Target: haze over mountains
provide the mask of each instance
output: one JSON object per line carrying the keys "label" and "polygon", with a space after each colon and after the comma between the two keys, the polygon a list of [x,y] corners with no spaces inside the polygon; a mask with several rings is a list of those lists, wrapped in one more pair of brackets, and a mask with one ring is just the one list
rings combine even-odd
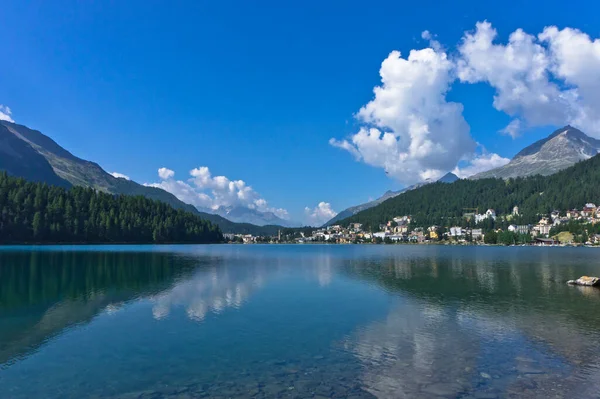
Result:
{"label": "haze over mountains", "polygon": [[197,208],[201,211],[215,214],[237,223],[250,223],[258,226],[275,225],[289,227],[300,226],[300,223],[283,219],[277,216],[273,212],[267,211],[261,211],[243,206],[221,206],[215,210],[204,208]]}

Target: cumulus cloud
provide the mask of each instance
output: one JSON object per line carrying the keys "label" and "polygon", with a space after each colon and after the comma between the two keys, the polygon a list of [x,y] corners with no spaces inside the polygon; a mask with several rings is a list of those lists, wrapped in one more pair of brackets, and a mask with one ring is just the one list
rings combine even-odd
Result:
{"label": "cumulus cloud", "polygon": [[0,104],[0,120],[2,120],[14,123],[14,121],[11,117],[12,113],[11,109],[7,106]]}
{"label": "cumulus cloud", "polygon": [[118,172],[113,172],[109,173],[114,177],[117,178],[122,178],[126,180],[130,180],[130,177],[126,175],[122,174]]}
{"label": "cumulus cloud", "polygon": [[199,208],[209,209],[214,211],[222,207],[233,207],[242,206],[262,212],[270,212],[283,219],[290,219],[287,209],[270,207],[267,201],[257,192],[242,180],[231,180],[225,176],[212,176],[208,167],[203,166],[189,171],[190,177],[185,181],[175,179],[175,171],[164,167],[157,170],[160,182],[144,184],[148,186],[161,188],[173,194],[182,201],[193,205]]}
{"label": "cumulus cloud", "polygon": [[310,225],[314,225],[319,226],[325,223],[338,214],[332,208],[330,203],[325,202],[321,202],[314,208],[305,207],[305,214],[307,218]]}
{"label": "cumulus cloud", "polygon": [[596,40],[592,41],[589,36],[577,30],[568,28],[561,30],[555,27],[547,27],[537,36],[526,33],[521,28],[511,33],[506,44],[495,43],[497,32],[488,21],[476,23],[475,31],[466,33],[458,47],[457,75],[461,82],[471,83],[486,82],[496,90],[493,104],[496,109],[521,120],[515,119],[501,132],[516,137],[525,126],[538,126],[571,124],[580,128],[590,134],[600,138],[600,41]]}
{"label": "cumulus cloud", "polygon": [[580,127],[600,138],[600,39],[592,39],[586,34],[576,29],[567,28],[560,30],[556,27],[546,27],[538,36],[541,41],[547,44],[551,60],[550,69],[556,78],[562,79],[566,85],[573,87],[578,101],[576,105],[575,117],[567,122]]}
{"label": "cumulus cloud", "polygon": [[329,144],[347,151],[357,160],[375,167],[383,168],[388,175],[406,184],[439,176],[467,160],[471,161],[462,171],[477,171],[486,166],[498,165],[507,159],[495,154],[477,155],[476,146],[462,113],[462,104],[447,101],[446,95],[456,81],[465,84],[486,83],[495,90],[493,107],[512,117],[511,122],[499,132],[516,138],[529,128],[540,126],[560,126],[568,124],[578,127],[590,135],[600,138],[600,41],[576,29],[568,28],[547,27],[537,36],[518,29],[511,33],[506,43],[497,43],[497,32],[488,21],[476,23],[474,31],[466,32],[453,53],[448,54],[432,33],[424,31],[420,37],[429,42],[429,48],[410,51],[408,57],[403,57],[399,51],[392,51],[382,64],[380,70],[381,84],[374,88],[374,98],[358,111],[356,117],[360,125],[358,132],[345,139],[330,139]]}
{"label": "cumulus cloud", "polygon": [[169,179],[173,177],[174,177],[175,173],[174,171],[164,167],[162,167],[158,169],[158,174],[160,178],[160,179],[165,180]]}
{"label": "cumulus cloud", "polygon": [[[447,101],[446,95],[454,79],[453,75],[454,65],[439,45],[434,43],[432,48],[410,51],[409,56],[404,59],[399,51],[392,51],[382,64],[380,69],[381,85],[374,88],[374,98],[360,109],[356,117],[363,125],[356,134],[347,139],[341,140],[331,139],[329,144],[348,151],[358,160],[372,166],[383,168],[387,174],[406,184],[412,183],[436,176],[440,176],[455,167],[459,160],[475,151],[476,144],[469,134],[469,127],[462,115],[463,108],[461,104]],[[424,31],[423,38],[433,40],[430,33]]]}

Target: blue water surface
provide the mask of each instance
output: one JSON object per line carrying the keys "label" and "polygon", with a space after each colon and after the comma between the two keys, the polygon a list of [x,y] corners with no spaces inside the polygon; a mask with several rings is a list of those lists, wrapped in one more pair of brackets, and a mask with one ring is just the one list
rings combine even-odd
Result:
{"label": "blue water surface", "polygon": [[52,246],[0,248],[0,398],[50,398],[291,397],[295,398],[332,397],[372,398],[425,397],[471,398],[518,397],[597,397],[600,384],[600,289],[566,286],[566,280],[584,275],[600,275],[600,251],[593,249],[563,248],[337,245],[178,245],[170,246]]}

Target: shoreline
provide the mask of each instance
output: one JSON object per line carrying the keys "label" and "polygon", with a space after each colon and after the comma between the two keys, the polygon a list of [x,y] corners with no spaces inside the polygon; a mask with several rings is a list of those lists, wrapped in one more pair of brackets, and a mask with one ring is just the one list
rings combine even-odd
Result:
{"label": "shoreline", "polygon": [[75,243],[69,243],[59,242],[57,243],[1,243],[0,248],[13,247],[27,247],[74,246],[162,246],[185,245],[232,245],[241,246],[248,245],[252,246],[259,245],[263,246],[282,245],[313,245],[336,246],[351,246],[355,245],[364,246],[441,246],[464,247],[503,247],[507,248],[520,247],[561,248],[600,248],[600,245],[587,245],[583,244],[575,245],[570,244],[546,245],[525,244],[521,245],[481,244],[455,243],[440,242],[432,243],[379,243],[338,243],[316,242],[305,242],[301,243],[293,242],[289,242],[251,243],[225,242],[203,243],[175,242],[171,243],[128,243],[124,242],[84,243],[79,242]]}

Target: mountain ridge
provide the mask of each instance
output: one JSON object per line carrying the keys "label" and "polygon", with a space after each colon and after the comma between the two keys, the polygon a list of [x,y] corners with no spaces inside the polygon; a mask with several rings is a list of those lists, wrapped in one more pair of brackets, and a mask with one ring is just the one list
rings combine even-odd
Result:
{"label": "mountain ridge", "polygon": [[589,136],[574,127],[568,125],[554,131],[548,136],[526,147],[516,154],[510,162],[503,166],[473,175],[468,179],[495,178],[510,178],[531,176],[538,174],[547,176],[571,166],[578,162],[591,158],[600,152],[600,141]]}
{"label": "mountain ridge", "polygon": [[436,182],[451,183],[460,179],[454,173],[448,172],[439,179],[434,181],[428,180],[418,183],[397,191],[388,190],[380,197],[374,200],[348,208],[340,212],[334,217],[325,223],[323,226],[330,226],[341,220],[345,219],[365,210],[372,208],[391,198],[393,198],[403,193],[420,187],[424,185]]}
{"label": "mountain ridge", "polygon": [[108,173],[97,163],[79,158],[39,131],[19,124],[1,120],[0,128],[0,170],[6,170],[9,174],[30,180],[42,182],[67,188],[71,186],[79,186],[90,187],[100,191],[112,194],[137,195],[166,203],[176,209],[181,209],[199,215],[221,227],[224,233],[239,233],[252,234],[269,232],[275,234],[277,230],[273,227],[258,226],[248,223],[240,224],[232,222],[219,215],[211,215],[207,212],[201,212],[195,207],[180,200],[174,195],[160,188],[142,185],[134,181],[115,177]]}
{"label": "mountain ridge", "polygon": [[600,197],[600,153],[588,159],[577,163],[552,175],[544,176],[538,174],[514,180],[506,180],[498,178],[474,179],[462,179],[453,184],[428,184],[387,200],[377,206],[358,213],[339,222],[344,226],[354,223],[361,223],[368,228],[377,229],[379,224],[399,216],[410,215],[412,224],[418,227],[441,226],[448,228],[452,226],[460,226],[470,222],[466,221],[464,214],[466,209],[494,209],[498,215],[511,215],[515,205],[519,207],[519,216],[510,220],[503,219],[486,221],[488,228],[493,228],[496,223],[503,223],[507,228],[509,223],[522,224],[537,224],[542,215],[547,215],[557,209],[563,212],[567,210],[580,207]]}
{"label": "mountain ridge", "polygon": [[56,174],[47,159],[40,154],[27,142],[20,139],[16,136],[4,125],[0,123],[0,170],[6,170],[9,174],[25,178],[27,180],[39,182],[45,182],[49,184],[67,188],[71,186],[69,182],[63,179]]}

